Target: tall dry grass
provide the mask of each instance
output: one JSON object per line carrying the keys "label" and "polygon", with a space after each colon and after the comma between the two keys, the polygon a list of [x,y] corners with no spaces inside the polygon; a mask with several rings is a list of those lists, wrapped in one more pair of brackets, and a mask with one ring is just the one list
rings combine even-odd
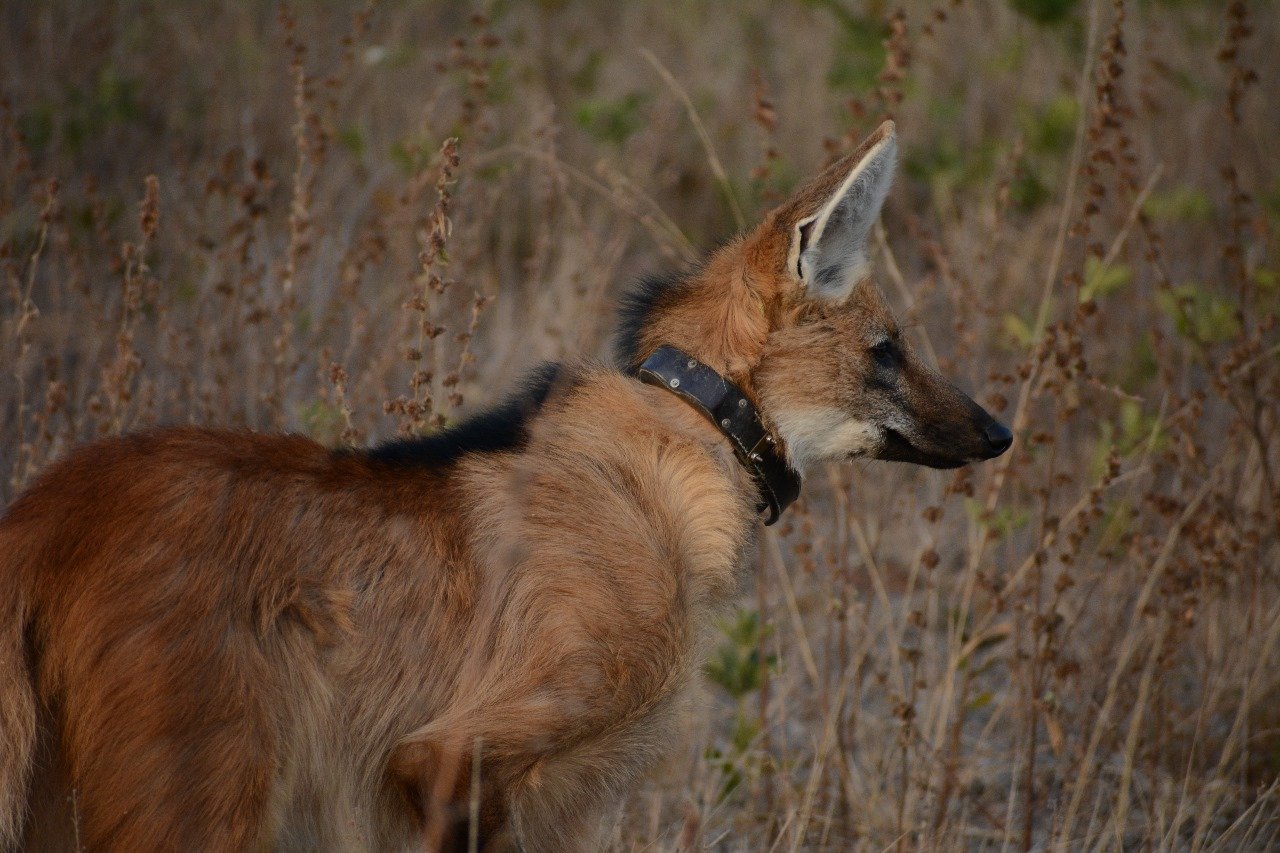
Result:
{"label": "tall dry grass", "polygon": [[606,352],[612,301],[636,274],[691,261],[889,114],[899,121],[905,164],[877,237],[880,280],[927,354],[1016,428],[1015,449],[997,462],[951,474],[871,462],[817,471],[798,507],[762,540],[757,574],[725,626],[677,754],[611,818],[615,849],[1263,849],[1280,843],[1280,340],[1280,221],[1275,3],[1034,0],[727,2],[696,4],[544,2],[321,4],[15,1],[0,8],[0,365],[0,497],[5,502],[68,446],[106,434],[175,422],[303,431],[327,443],[358,443],[438,426],[497,397],[512,377],[541,359]]}

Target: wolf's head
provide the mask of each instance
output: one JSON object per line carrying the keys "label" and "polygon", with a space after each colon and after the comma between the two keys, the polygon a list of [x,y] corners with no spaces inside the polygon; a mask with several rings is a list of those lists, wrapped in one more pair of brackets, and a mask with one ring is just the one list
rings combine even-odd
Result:
{"label": "wolf's head", "polygon": [[898,325],[874,282],[868,252],[869,238],[891,184],[898,154],[894,126],[887,121],[854,152],[832,165],[768,215],[756,229],[714,253],[701,268],[687,277],[653,286],[636,297],[625,311],[622,357],[632,368],[663,343],[675,344],[728,376],[751,395],[782,441],[792,465],[801,471],[823,460],[863,457],[912,462],[943,469],[1001,455],[1012,443],[1012,433],[920,358]]}

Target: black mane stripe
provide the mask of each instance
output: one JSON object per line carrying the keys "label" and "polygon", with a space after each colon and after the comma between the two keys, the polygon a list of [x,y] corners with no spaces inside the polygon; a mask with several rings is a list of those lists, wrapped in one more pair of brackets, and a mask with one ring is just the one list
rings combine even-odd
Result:
{"label": "black mane stripe", "polygon": [[622,297],[619,310],[618,329],[616,333],[616,357],[618,366],[625,372],[632,373],[637,369],[643,359],[639,349],[642,329],[653,313],[657,309],[682,290],[689,278],[688,274],[669,273],[664,275],[651,276],[641,279],[633,289]]}
{"label": "black mane stripe", "polygon": [[367,450],[367,458],[378,463],[399,467],[441,467],[450,465],[469,453],[489,453],[520,450],[529,439],[528,422],[544,404],[562,371],[559,363],[546,363],[533,370],[521,383],[521,388],[495,407],[469,416],[457,424],[425,436],[391,440]]}
{"label": "black mane stripe", "polygon": [[[529,441],[528,422],[541,408],[564,371],[559,363],[545,363],[526,376],[518,390],[496,406],[469,416],[457,424],[424,436],[389,440],[364,452],[365,458],[376,463],[398,467],[445,467],[472,453],[489,453],[520,450]],[[656,311],[681,292],[690,278],[690,272],[645,277],[621,299],[615,345],[617,365],[625,372],[633,373],[642,360],[640,345],[642,329]]]}

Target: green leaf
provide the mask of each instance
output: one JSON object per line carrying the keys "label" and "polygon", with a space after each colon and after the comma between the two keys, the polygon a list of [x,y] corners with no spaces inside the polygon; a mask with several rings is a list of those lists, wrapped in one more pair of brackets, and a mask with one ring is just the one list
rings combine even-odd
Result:
{"label": "green leaf", "polygon": [[355,124],[347,124],[340,128],[337,135],[340,144],[354,155],[356,159],[363,159],[366,148],[365,138],[361,128]]}
{"label": "green leaf", "polygon": [[1112,365],[1113,371],[1113,383],[1133,394],[1141,395],[1149,382],[1158,375],[1158,363],[1149,336],[1139,335],[1133,338],[1124,357],[1115,359]]}
{"label": "green leaf", "polygon": [[1044,154],[1059,155],[1064,154],[1071,148],[1074,141],[1076,126],[1080,116],[1080,107],[1076,98],[1068,94],[1060,94],[1039,108],[1034,114],[1022,117],[1022,125],[1029,145],[1037,152]]}
{"label": "green leaf", "polygon": [[1089,466],[1090,476],[1095,481],[1100,480],[1105,474],[1108,468],[1110,455],[1114,444],[1115,427],[1111,422],[1104,420],[1098,423],[1099,438],[1092,451]]}
{"label": "green leaf", "polygon": [[1121,264],[1108,265],[1091,255],[1086,260],[1085,266],[1084,283],[1079,294],[1079,300],[1083,302],[1107,296],[1119,290],[1130,282],[1132,275],[1131,270],[1127,265]]}
{"label": "green leaf", "polygon": [[1015,344],[1025,347],[1033,346],[1036,337],[1030,325],[1027,321],[1013,313],[1007,313],[1002,319],[1002,328]]}
{"label": "green leaf", "polygon": [[1065,19],[1068,15],[1078,4],[1079,0],[1010,0],[1010,5],[1021,14],[1040,24],[1055,24]]}
{"label": "green leaf", "polygon": [[297,414],[305,433],[323,444],[336,444],[342,432],[343,418],[340,410],[334,404],[320,400],[315,400],[305,404],[299,404]]}
{"label": "green leaf", "polygon": [[574,109],[573,116],[576,123],[599,141],[620,145],[624,143],[645,124],[641,109],[648,103],[650,97],[647,93],[633,92],[619,99],[598,98],[580,100]]}
{"label": "green leaf", "polygon": [[732,618],[720,621],[720,627],[725,638],[704,667],[705,676],[731,696],[740,699],[760,687],[765,673],[776,663],[771,656],[762,662],[759,651],[760,642],[769,634],[768,629],[761,625],[759,614],[756,610],[741,609]]}
{"label": "green leaf", "polygon": [[1277,177],[1273,183],[1271,189],[1263,192],[1261,195],[1261,203],[1263,207],[1273,218],[1280,219],[1280,177]]}
{"label": "green leaf", "polygon": [[882,23],[874,20],[848,15],[842,21],[842,26],[837,37],[833,61],[827,75],[827,82],[830,88],[854,93],[861,95],[874,87],[885,60],[884,38],[886,34]]}
{"label": "green leaf", "polygon": [[997,48],[996,52],[989,57],[984,64],[985,69],[989,72],[996,75],[1007,75],[1019,71],[1024,65],[1028,52],[1028,41],[1020,35],[1015,34],[1006,42]]}
{"label": "green leaf", "polygon": [[1234,303],[1226,296],[1210,293],[1197,283],[1186,283],[1170,290],[1158,293],[1156,299],[1161,310],[1172,319],[1179,334],[1185,338],[1204,344],[1218,343],[1235,337],[1240,332]]}
{"label": "green leaf", "polygon": [[569,80],[575,91],[584,95],[590,94],[596,89],[600,75],[600,71],[604,64],[604,53],[599,50],[592,50],[588,54],[581,67],[570,75]]}
{"label": "green leaf", "polygon": [[1099,540],[1098,551],[1105,553],[1110,552],[1119,546],[1132,526],[1132,521],[1137,516],[1129,500],[1121,499],[1108,507],[1105,516]]}
{"label": "green leaf", "polygon": [[966,711],[975,711],[987,706],[994,700],[994,693],[990,691],[984,691],[969,701],[965,707]]}
{"label": "green leaf", "polygon": [[1039,174],[1030,163],[1025,161],[1019,164],[1018,172],[1010,183],[1009,188],[1010,199],[1019,210],[1025,213],[1030,213],[1051,199],[1052,193]]}
{"label": "green leaf", "polygon": [[980,526],[990,531],[994,539],[1001,539],[1026,525],[1030,519],[1030,513],[1025,509],[1008,506],[1001,506],[988,513],[980,502],[973,498],[964,498],[964,506],[967,514]]}
{"label": "green leaf", "polygon": [[1157,221],[1166,222],[1178,222],[1201,223],[1209,221],[1214,215],[1213,204],[1205,192],[1189,185],[1180,185],[1162,191],[1152,192],[1142,206],[1144,214]]}
{"label": "green leaf", "polygon": [[18,121],[18,129],[29,150],[36,154],[41,154],[53,138],[57,108],[49,103],[39,103],[20,114]]}
{"label": "green leaf", "polygon": [[744,714],[740,713],[736,715],[731,735],[731,742],[735,750],[740,754],[746,753],[759,735],[759,727],[757,722],[754,718],[750,718]]}

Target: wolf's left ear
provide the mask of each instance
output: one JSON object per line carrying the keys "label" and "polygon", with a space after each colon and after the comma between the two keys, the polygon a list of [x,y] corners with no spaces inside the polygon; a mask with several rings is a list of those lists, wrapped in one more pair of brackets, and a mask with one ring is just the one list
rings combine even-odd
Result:
{"label": "wolf's left ear", "polygon": [[816,211],[797,220],[793,226],[789,262],[791,272],[797,276],[810,294],[831,299],[842,299],[867,272],[869,264],[867,248],[870,233],[891,186],[897,158],[897,145],[894,123],[886,120],[857,151],[833,165],[811,186]]}

